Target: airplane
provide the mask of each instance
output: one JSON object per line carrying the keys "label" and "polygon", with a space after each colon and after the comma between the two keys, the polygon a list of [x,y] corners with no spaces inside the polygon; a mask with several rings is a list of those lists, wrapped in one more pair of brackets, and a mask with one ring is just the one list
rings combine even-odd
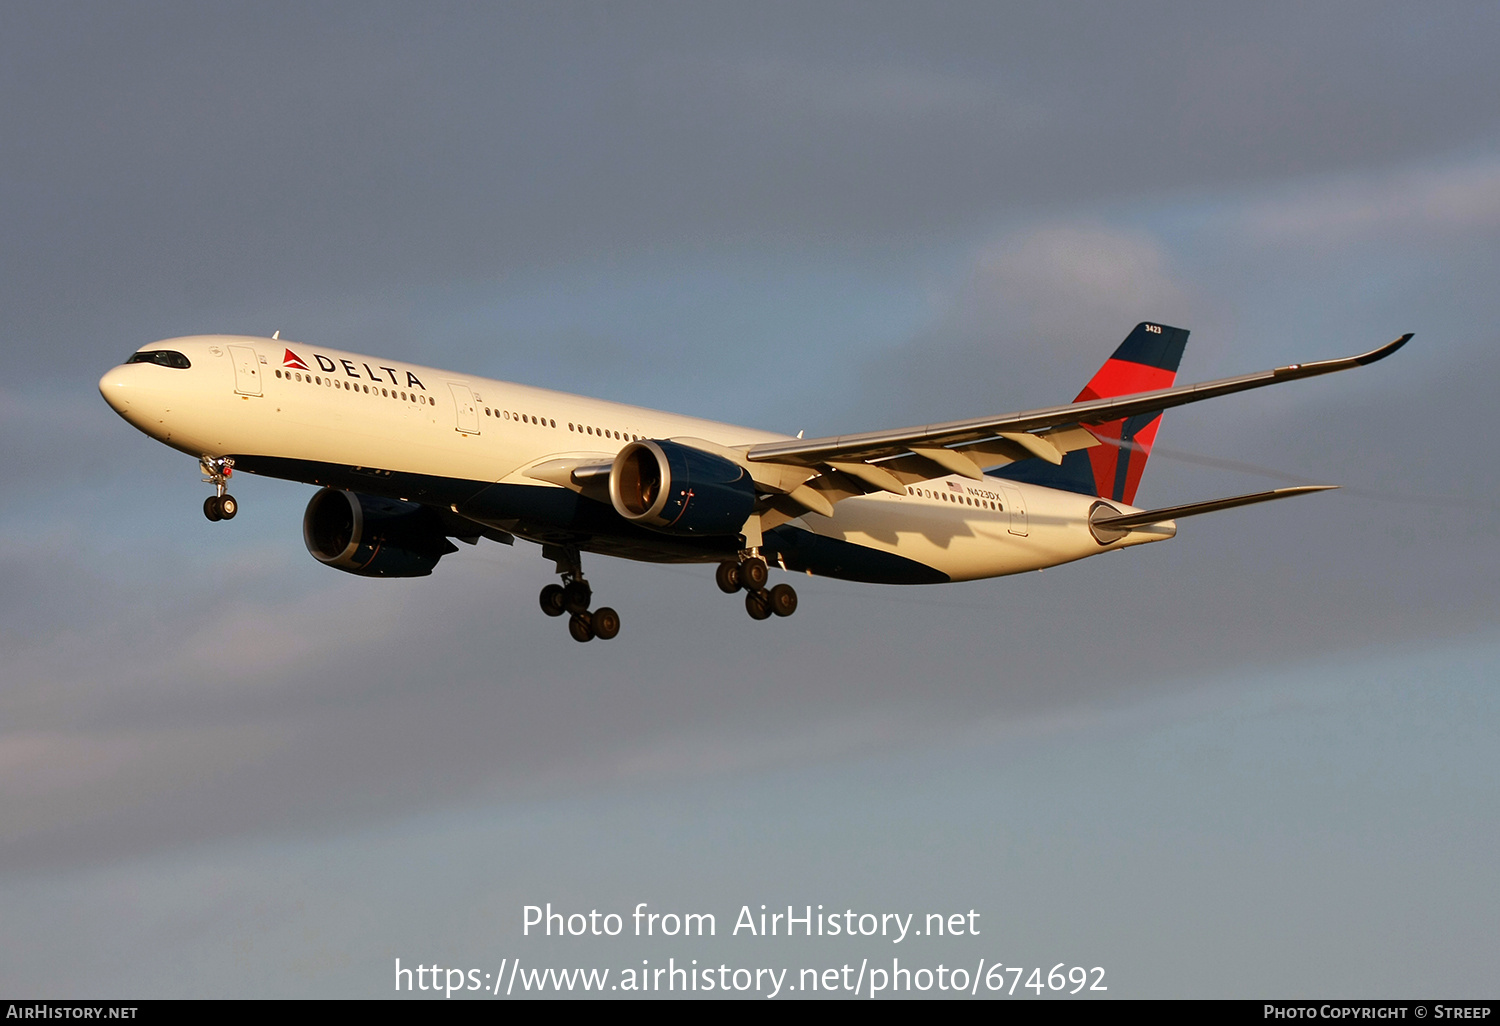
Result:
{"label": "airplane", "polygon": [[230,335],[179,337],[142,347],[98,382],[104,401],[142,432],[195,458],[213,491],[202,507],[209,521],[231,521],[240,507],[226,487],[236,471],[319,485],[302,518],[305,547],[320,563],[363,577],[425,577],[458,541],[535,542],[561,578],[538,597],[547,616],[568,616],[568,632],[578,642],[615,638],[621,627],[617,611],[596,607],[580,561],[583,551],[658,563],[713,563],[721,592],[743,593],[746,610],[756,621],[793,615],[799,600],[790,583],[769,584],[770,569],[882,584],[936,584],[1016,574],[1173,537],[1180,518],[1337,487],[1300,486],[1147,510],[1132,505],[1165,409],[1229,394],[1367,365],[1395,353],[1412,334],[1360,355],[1300,364],[1188,386],[1174,385],[1189,331],[1145,321],[1134,328],[1072,403],[947,423],[806,439],[284,340]]}

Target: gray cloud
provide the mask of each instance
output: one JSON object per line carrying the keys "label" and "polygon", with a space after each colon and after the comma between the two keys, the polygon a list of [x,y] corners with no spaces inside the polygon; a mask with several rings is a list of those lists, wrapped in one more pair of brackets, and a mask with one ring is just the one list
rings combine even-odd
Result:
{"label": "gray cloud", "polygon": [[1420,243],[1481,235],[1493,239],[1500,230],[1500,160],[1490,157],[1436,167],[1430,165],[1399,171],[1348,177],[1299,190],[1295,196],[1269,198],[1240,209],[1238,230],[1261,245],[1296,244],[1309,245],[1324,251],[1336,251],[1362,240],[1411,239]]}
{"label": "gray cloud", "polygon": [[1277,19],[1165,8],[1155,17],[1098,6],[1006,16],[982,4],[927,11],[830,6],[784,10],[655,6],[622,11],[522,6],[487,11],[366,7],[354,18],[332,8],[199,9],[149,5],[122,12],[54,5],[17,12],[3,52],[6,96],[0,132],[17,143],[0,158],[8,239],[0,283],[18,370],[55,375],[45,354],[59,343],[102,357],[138,340],[215,325],[260,332],[277,311],[335,297],[398,317],[411,292],[608,254],[774,246],[834,254],[925,245],[1061,202],[1098,201],[1206,184],[1263,180],[1457,146],[1493,131],[1484,8],[1423,14],[1419,28],[1441,60],[1406,62],[1411,12],[1289,7]]}
{"label": "gray cloud", "polygon": [[975,252],[959,286],[938,301],[931,326],[893,350],[870,359],[862,370],[862,389],[840,416],[868,420],[875,410],[887,425],[894,416],[914,423],[1030,408],[1071,399],[1135,323],[1148,319],[1186,326],[1196,322],[1190,288],[1173,273],[1165,247],[1150,234],[1093,224],[1046,224],[1009,234]]}

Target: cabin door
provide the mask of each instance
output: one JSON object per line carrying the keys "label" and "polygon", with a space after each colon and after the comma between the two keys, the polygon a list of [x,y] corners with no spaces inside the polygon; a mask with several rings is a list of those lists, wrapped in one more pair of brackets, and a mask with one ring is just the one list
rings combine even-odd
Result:
{"label": "cabin door", "polygon": [[449,387],[455,401],[456,415],[456,431],[472,434],[480,434],[480,429],[477,405],[471,390],[464,384],[450,382]]}
{"label": "cabin door", "polygon": [[248,396],[262,396],[262,391],[257,354],[252,347],[231,345],[228,349],[234,366],[236,393]]}
{"label": "cabin door", "polygon": [[1008,529],[1011,534],[1024,537],[1028,535],[1028,525],[1027,514],[1023,494],[1019,489],[1008,486],[1001,486],[1005,497],[1005,504],[1010,517]]}

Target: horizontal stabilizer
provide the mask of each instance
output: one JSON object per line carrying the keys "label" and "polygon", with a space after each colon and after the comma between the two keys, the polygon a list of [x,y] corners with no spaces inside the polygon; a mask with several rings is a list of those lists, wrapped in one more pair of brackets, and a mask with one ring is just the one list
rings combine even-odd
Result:
{"label": "horizontal stabilizer", "polygon": [[1332,485],[1315,485],[1280,488],[1267,491],[1129,514],[1091,518],[1090,523],[1092,529],[1109,531],[1122,531],[1195,515],[1212,512],[1304,494],[1334,489],[1340,486]]}

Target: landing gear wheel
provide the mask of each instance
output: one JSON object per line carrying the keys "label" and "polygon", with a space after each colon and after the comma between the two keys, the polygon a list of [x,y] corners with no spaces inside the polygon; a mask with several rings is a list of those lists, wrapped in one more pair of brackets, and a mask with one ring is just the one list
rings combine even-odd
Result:
{"label": "landing gear wheel", "polygon": [[791,616],[797,610],[798,600],[796,592],[789,584],[781,583],[770,589],[769,596],[770,607],[774,614],[781,617]]}
{"label": "landing gear wheel", "polygon": [[568,629],[574,640],[583,643],[588,641],[595,637],[595,633],[590,616],[587,612],[579,612],[573,614],[569,620]]}
{"label": "landing gear wheel", "polygon": [[592,597],[591,588],[585,581],[575,580],[568,583],[563,589],[563,606],[568,612],[576,614],[586,614]]}
{"label": "landing gear wheel", "polygon": [[741,563],[738,568],[741,584],[748,591],[754,592],[764,589],[769,577],[768,567],[765,561],[757,557],[752,557]]}
{"label": "landing gear wheel", "polygon": [[725,561],[718,566],[715,577],[717,585],[721,591],[727,594],[733,594],[740,590],[741,586],[740,565],[732,561]]}
{"label": "landing gear wheel", "polygon": [[560,616],[565,612],[564,601],[564,589],[561,585],[553,583],[543,588],[538,598],[543,612],[550,617]]}
{"label": "landing gear wheel", "polygon": [[200,458],[200,468],[204,475],[203,481],[214,486],[216,493],[205,500],[203,508],[206,518],[213,522],[232,519],[238,511],[237,501],[226,492],[226,485],[233,472],[234,459],[227,457],[216,457],[205,455]]}
{"label": "landing gear wheel", "polygon": [[748,613],[754,620],[764,620],[772,616],[772,607],[770,594],[763,590],[753,590],[746,593],[745,607]]}
{"label": "landing gear wheel", "polygon": [[591,625],[594,635],[602,640],[609,640],[618,635],[620,628],[620,620],[616,611],[609,607],[601,607],[591,614]]}

